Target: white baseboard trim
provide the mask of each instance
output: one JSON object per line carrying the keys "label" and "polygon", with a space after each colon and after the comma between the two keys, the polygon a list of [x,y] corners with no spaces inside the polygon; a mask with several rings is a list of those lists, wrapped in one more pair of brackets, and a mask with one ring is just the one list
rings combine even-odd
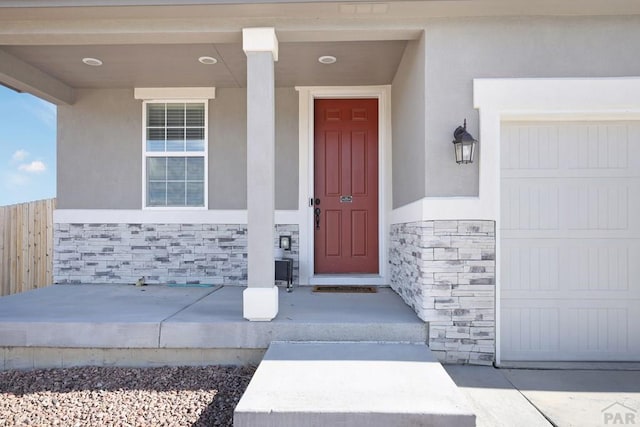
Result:
{"label": "white baseboard trim", "polygon": [[[247,224],[247,210],[163,210],[93,209],[55,209],[54,214],[54,223],[58,224],[73,223],[123,223],[146,224]],[[277,210],[275,214],[275,224],[300,224],[300,210]]]}
{"label": "white baseboard trim", "polygon": [[424,198],[395,209],[391,213],[391,217],[390,224],[398,224],[422,221],[439,220],[496,220],[495,210],[479,197],[426,197]]}

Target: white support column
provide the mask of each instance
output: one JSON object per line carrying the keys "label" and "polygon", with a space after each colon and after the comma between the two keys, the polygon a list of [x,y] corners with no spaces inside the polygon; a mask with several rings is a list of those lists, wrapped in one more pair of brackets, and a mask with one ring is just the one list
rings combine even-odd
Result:
{"label": "white support column", "polygon": [[270,321],[278,314],[278,289],[275,285],[274,245],[275,183],[275,98],[274,63],[278,58],[278,43],[274,28],[244,28],[243,33],[243,49],[247,57],[247,172],[248,246],[248,286],[243,293],[243,317],[252,321]]}

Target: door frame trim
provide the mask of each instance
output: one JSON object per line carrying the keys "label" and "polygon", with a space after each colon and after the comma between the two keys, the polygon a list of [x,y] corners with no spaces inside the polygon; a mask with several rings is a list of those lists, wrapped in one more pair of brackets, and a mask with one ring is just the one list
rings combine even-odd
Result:
{"label": "door frame trim", "polygon": [[[388,274],[387,255],[389,226],[387,222],[390,217],[391,201],[391,85],[381,85],[383,86],[295,87],[299,94],[299,185],[300,237],[299,252],[300,284],[305,285],[328,284],[354,284],[383,285],[388,284]],[[366,98],[374,98],[378,100],[378,227],[379,243],[378,251],[379,275],[314,275],[314,241],[312,207],[308,203],[314,192],[314,100],[323,98],[349,99]]]}

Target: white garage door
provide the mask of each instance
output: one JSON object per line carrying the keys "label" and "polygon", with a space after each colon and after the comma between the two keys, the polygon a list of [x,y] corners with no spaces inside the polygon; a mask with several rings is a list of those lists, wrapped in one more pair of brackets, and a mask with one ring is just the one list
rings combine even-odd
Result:
{"label": "white garage door", "polygon": [[640,122],[568,122],[518,123],[505,122],[502,127],[501,148],[501,360],[596,361],[638,361],[640,355]]}

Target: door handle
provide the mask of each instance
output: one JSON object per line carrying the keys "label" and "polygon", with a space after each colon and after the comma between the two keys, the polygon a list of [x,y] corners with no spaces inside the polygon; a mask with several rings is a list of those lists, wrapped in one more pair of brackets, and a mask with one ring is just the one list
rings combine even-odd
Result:
{"label": "door handle", "polygon": [[320,229],[320,217],[321,209],[318,207],[317,206],[314,210],[315,220],[315,229],[318,230]]}

